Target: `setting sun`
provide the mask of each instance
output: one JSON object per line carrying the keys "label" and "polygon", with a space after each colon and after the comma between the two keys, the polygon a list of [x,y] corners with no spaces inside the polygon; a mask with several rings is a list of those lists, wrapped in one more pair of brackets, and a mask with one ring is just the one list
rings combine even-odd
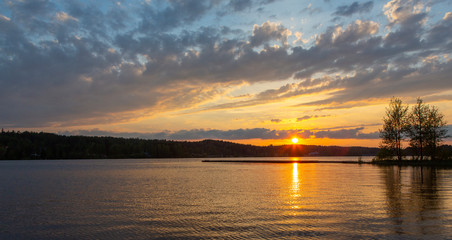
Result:
{"label": "setting sun", "polygon": [[296,144],[296,142],[297,144],[299,140],[297,139],[299,138],[294,138],[296,137],[292,138],[292,143]]}

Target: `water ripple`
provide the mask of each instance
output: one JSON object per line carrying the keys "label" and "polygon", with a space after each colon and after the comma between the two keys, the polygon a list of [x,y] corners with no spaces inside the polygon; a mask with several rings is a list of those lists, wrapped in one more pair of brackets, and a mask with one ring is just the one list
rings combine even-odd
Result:
{"label": "water ripple", "polygon": [[0,239],[294,239],[301,238],[318,239],[333,238],[337,239],[426,238],[452,238],[452,170],[444,170],[327,164],[323,165],[309,164],[297,165],[283,164],[204,164],[199,161],[179,159],[175,162],[164,160],[146,162],[129,160],[125,162],[119,160],[97,161],[93,165],[90,161],[45,163],[33,162],[28,169],[25,163],[0,163]]}

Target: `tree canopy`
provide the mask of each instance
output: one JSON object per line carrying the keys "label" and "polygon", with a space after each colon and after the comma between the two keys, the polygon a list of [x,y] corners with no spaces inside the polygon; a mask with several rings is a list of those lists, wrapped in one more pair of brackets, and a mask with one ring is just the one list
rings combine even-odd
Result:
{"label": "tree canopy", "polygon": [[395,155],[399,161],[404,157],[404,153],[402,143],[405,140],[409,142],[409,150],[414,159],[423,160],[425,156],[432,160],[436,160],[439,154],[438,149],[442,142],[447,136],[446,122],[443,115],[436,106],[431,106],[424,103],[422,99],[418,98],[416,104],[412,107],[410,112],[408,106],[404,106],[401,99],[396,98],[392,98],[386,110],[386,114],[383,119],[383,127],[380,131],[380,137],[382,138],[381,149],[378,156],[380,158],[390,159]]}
{"label": "tree canopy", "polygon": [[386,108],[386,115],[383,119],[384,124],[382,130],[380,130],[380,137],[382,138],[382,142],[381,146],[384,150],[388,156],[396,156],[398,160],[402,160],[402,142],[407,126],[408,106],[404,106],[401,99],[396,98],[392,98],[388,108]]}
{"label": "tree canopy", "polygon": [[101,158],[105,159],[112,158],[191,158],[220,157],[276,157],[307,156],[311,153],[315,153],[321,156],[359,156],[366,155],[370,156],[374,155],[378,152],[378,148],[304,145],[262,146],[247,145],[217,140],[206,140],[193,142],[187,141],[152,140],[132,138],[97,137],[79,136],[63,136],[50,133],[4,131],[0,133],[0,159],[6,160],[23,159],[97,159]]}

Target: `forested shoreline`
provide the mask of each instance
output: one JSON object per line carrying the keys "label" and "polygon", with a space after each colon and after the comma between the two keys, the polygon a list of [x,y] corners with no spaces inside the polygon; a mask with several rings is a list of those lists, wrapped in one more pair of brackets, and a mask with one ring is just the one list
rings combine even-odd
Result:
{"label": "forested shoreline", "polygon": [[308,156],[373,156],[377,154],[379,150],[378,148],[305,145],[261,146],[248,145],[218,140],[188,141],[150,140],[134,138],[101,137],[83,136],[67,136],[41,132],[2,131],[0,134],[0,160],[42,159],[99,159],[122,158],[182,158],[225,157],[285,157]]}

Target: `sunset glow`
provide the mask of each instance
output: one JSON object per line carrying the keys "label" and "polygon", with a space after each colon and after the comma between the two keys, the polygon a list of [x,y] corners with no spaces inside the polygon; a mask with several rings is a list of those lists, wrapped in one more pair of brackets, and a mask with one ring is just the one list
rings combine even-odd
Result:
{"label": "sunset glow", "polygon": [[294,144],[298,143],[299,139],[298,141],[298,138],[292,138],[291,142],[292,140],[292,144],[293,142]]}
{"label": "sunset glow", "polygon": [[[8,130],[53,132],[58,134],[194,141],[213,139],[257,145],[311,144],[349,146],[380,146],[379,131],[388,101],[393,96],[401,98],[405,104],[413,104],[419,96],[427,103],[437,106],[447,122],[452,123],[452,106],[450,76],[452,68],[452,30],[452,3],[448,1],[389,0],[385,1],[299,1],[292,0],[270,1],[166,1],[59,1],[49,0],[36,5],[23,1],[4,1],[0,3],[0,107],[0,127]],[[452,145],[452,138],[447,138],[444,143]]]}

